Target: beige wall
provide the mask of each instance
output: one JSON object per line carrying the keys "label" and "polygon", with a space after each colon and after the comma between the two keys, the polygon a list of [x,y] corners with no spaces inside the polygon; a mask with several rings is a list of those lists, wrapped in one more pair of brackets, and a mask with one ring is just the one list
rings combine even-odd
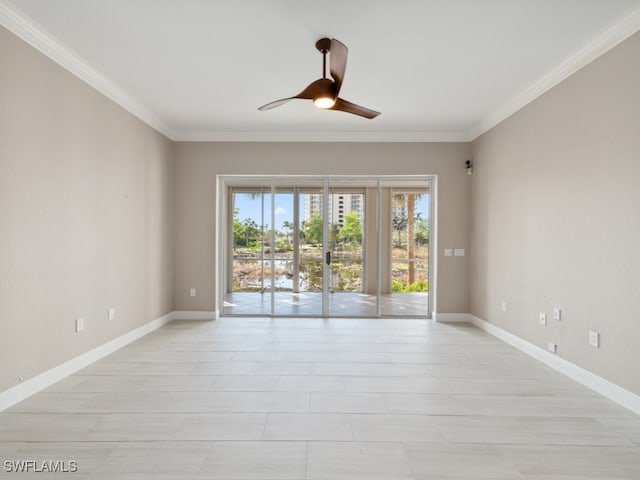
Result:
{"label": "beige wall", "polygon": [[[0,306],[0,392],[55,366],[173,310],[215,310],[215,260],[216,174],[384,175],[438,175],[437,229],[438,313],[470,312],[544,348],[549,341],[558,343],[560,356],[639,394],[637,339],[640,335],[640,298],[638,291],[640,219],[640,35],[635,35],[470,144],[274,143],[178,143],[174,144],[0,27]],[[594,349],[587,345],[588,329],[601,332],[602,349]],[[466,248],[469,257],[443,257],[443,248]],[[473,154],[475,174],[467,177],[463,162]],[[77,316],[86,318],[85,331],[76,334],[73,327]],[[561,323],[550,319],[554,305],[564,310]],[[117,319],[110,322],[105,317],[109,306],[117,308]],[[540,310],[550,316],[546,328],[537,323]],[[502,300],[508,302],[508,312],[499,311]],[[189,297],[190,287],[198,288],[198,296]]]}
{"label": "beige wall", "polygon": [[[176,216],[177,225],[176,276],[174,304],[176,310],[199,310],[210,311],[215,309],[215,251],[216,175],[231,174],[275,175],[288,174],[312,175],[438,175],[438,245],[460,248],[467,248],[468,236],[468,195],[470,179],[465,173],[464,162],[470,155],[470,145],[465,143],[400,144],[340,143],[178,143],[176,147],[177,199]],[[437,280],[438,291],[437,312],[468,312],[467,257],[439,257]],[[189,297],[190,287],[197,288],[197,297]]]}
{"label": "beige wall", "polygon": [[[27,379],[171,311],[173,294],[174,174],[173,144],[77,78],[0,27],[0,283],[0,391],[16,385],[19,377]],[[85,317],[85,331],[73,333],[76,317]],[[107,308],[116,307],[116,320],[107,321]]]}
{"label": "beige wall", "polygon": [[[640,81],[640,34],[636,34],[539,98],[490,131],[473,142],[474,171],[471,190],[471,225],[470,304],[472,313],[544,348],[548,342],[557,342],[560,356],[640,395],[640,355],[637,343],[640,338]],[[546,328],[538,323],[538,312],[543,311],[550,317],[554,306],[561,306],[563,318],[560,322],[549,319]],[[600,331],[602,347],[597,349],[587,345],[588,330]],[[501,300],[509,302],[507,314],[500,310]]]}

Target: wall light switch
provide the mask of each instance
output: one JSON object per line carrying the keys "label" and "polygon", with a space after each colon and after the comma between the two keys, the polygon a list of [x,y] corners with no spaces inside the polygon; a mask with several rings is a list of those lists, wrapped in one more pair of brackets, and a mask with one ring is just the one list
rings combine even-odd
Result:
{"label": "wall light switch", "polygon": [[501,309],[503,312],[507,312],[507,303],[506,301],[502,301],[501,304]]}
{"label": "wall light switch", "polygon": [[561,319],[561,309],[559,308],[554,308],[553,311],[553,316],[554,320],[560,321]]}
{"label": "wall light switch", "polygon": [[589,345],[590,345],[596,348],[599,348],[599,333],[594,331],[589,331]]}
{"label": "wall light switch", "polygon": [[444,249],[444,255],[445,257],[449,257],[453,255],[453,250],[451,249]]}
{"label": "wall light switch", "polygon": [[191,297],[195,297],[196,295],[196,290],[195,288],[191,288],[190,291],[190,295]]}
{"label": "wall light switch", "polygon": [[77,319],[76,320],[76,332],[79,332],[83,330],[84,328],[84,318],[79,318]]}
{"label": "wall light switch", "polygon": [[110,321],[115,319],[115,308],[112,307],[108,309],[108,320]]}
{"label": "wall light switch", "polygon": [[465,249],[455,249],[454,251],[454,255],[457,256],[465,256]]}

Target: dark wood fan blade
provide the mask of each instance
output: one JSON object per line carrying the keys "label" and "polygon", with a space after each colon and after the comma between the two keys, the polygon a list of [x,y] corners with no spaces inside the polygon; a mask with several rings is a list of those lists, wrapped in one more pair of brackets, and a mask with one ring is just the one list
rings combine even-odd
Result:
{"label": "dark wood fan blade", "polygon": [[332,39],[329,52],[330,60],[330,73],[336,84],[336,94],[339,93],[344,77],[346,69],[348,50],[346,46],[336,39]]}
{"label": "dark wood fan blade", "polygon": [[322,78],[315,81],[308,85],[303,91],[298,94],[295,98],[309,99],[313,99],[322,94],[332,93],[333,83],[331,80]]}
{"label": "dark wood fan blade", "polygon": [[320,95],[330,93],[333,97],[333,91],[334,85],[332,81],[328,79],[318,79],[310,84],[301,92],[295,96],[282,99],[269,103],[258,108],[258,110],[263,111],[278,107],[294,99],[313,99]]}
{"label": "dark wood fan blade", "polygon": [[354,104],[345,100],[341,98],[337,98],[335,105],[330,109],[337,110],[361,116],[370,119],[377,117],[381,113],[355,104]]}
{"label": "dark wood fan blade", "polygon": [[288,98],[282,99],[268,103],[258,108],[259,111],[263,111],[272,109],[282,105],[298,97],[290,97]]}

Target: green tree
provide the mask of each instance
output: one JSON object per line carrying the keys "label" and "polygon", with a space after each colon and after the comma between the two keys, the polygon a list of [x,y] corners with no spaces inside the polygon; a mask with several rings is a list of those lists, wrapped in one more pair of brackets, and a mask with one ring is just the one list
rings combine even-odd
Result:
{"label": "green tree", "polygon": [[[397,243],[394,243],[394,245],[401,249],[402,245],[402,233],[406,228],[407,224],[407,220],[406,216],[400,215],[394,215],[392,219],[392,225],[393,231],[397,232]],[[393,237],[392,240],[393,243]]]}
{"label": "green tree", "polygon": [[292,235],[294,227],[293,223],[289,221],[283,221],[282,224],[282,228],[286,237],[286,241],[289,243],[293,243],[292,239]]}
{"label": "green tree", "polygon": [[355,211],[352,211],[344,216],[344,225],[340,229],[337,237],[339,242],[350,243],[356,243],[360,244],[362,241],[362,225],[360,219]]}
{"label": "green tree", "polygon": [[242,245],[247,246],[252,246],[256,244],[260,239],[262,233],[258,225],[253,219],[247,218],[241,222],[242,234]]}
{"label": "green tree", "polygon": [[233,225],[233,243],[234,247],[243,246],[248,246],[251,244],[255,244],[260,239],[261,231],[258,224],[254,220],[247,218],[241,221],[238,217],[239,210],[234,208]]}
{"label": "green tree", "polygon": [[415,231],[415,201],[422,197],[422,194],[410,193],[394,195],[394,200],[397,205],[404,205],[406,200],[406,210],[407,220],[406,224],[407,238],[407,249],[408,271],[408,280],[409,284],[415,283],[415,248],[416,244]]}
{"label": "green tree", "polygon": [[415,222],[415,240],[418,245],[425,245],[429,243],[429,223],[428,219],[422,218],[421,219],[420,214],[417,214]]}
{"label": "green tree", "polygon": [[244,237],[243,232],[243,227],[241,222],[238,217],[239,211],[236,207],[233,211],[233,244],[234,248],[238,246],[243,238]]}
{"label": "green tree", "polygon": [[415,246],[414,223],[415,202],[417,195],[410,192],[407,196],[407,246],[408,268],[408,280],[409,284],[415,283]]}
{"label": "green tree", "polygon": [[306,243],[317,244],[322,243],[323,235],[323,220],[321,215],[317,213],[314,213],[309,220],[302,222],[302,235]]}

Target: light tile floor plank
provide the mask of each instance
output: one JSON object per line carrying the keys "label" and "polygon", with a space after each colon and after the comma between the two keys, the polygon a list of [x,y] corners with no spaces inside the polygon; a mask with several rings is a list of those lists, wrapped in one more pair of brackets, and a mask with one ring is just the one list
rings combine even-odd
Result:
{"label": "light tile floor plank", "polygon": [[307,442],[274,442],[216,442],[210,452],[203,465],[199,478],[215,480],[233,480],[237,479],[256,480],[298,480],[306,477],[307,454]]}
{"label": "light tile floor plank", "polygon": [[77,460],[76,479],[292,479],[380,479],[449,480],[458,479],[571,480],[640,479],[640,417],[626,410],[469,325],[446,325],[424,320],[288,318],[224,318],[213,322],[175,321],[5,411],[0,413],[0,460]]}

